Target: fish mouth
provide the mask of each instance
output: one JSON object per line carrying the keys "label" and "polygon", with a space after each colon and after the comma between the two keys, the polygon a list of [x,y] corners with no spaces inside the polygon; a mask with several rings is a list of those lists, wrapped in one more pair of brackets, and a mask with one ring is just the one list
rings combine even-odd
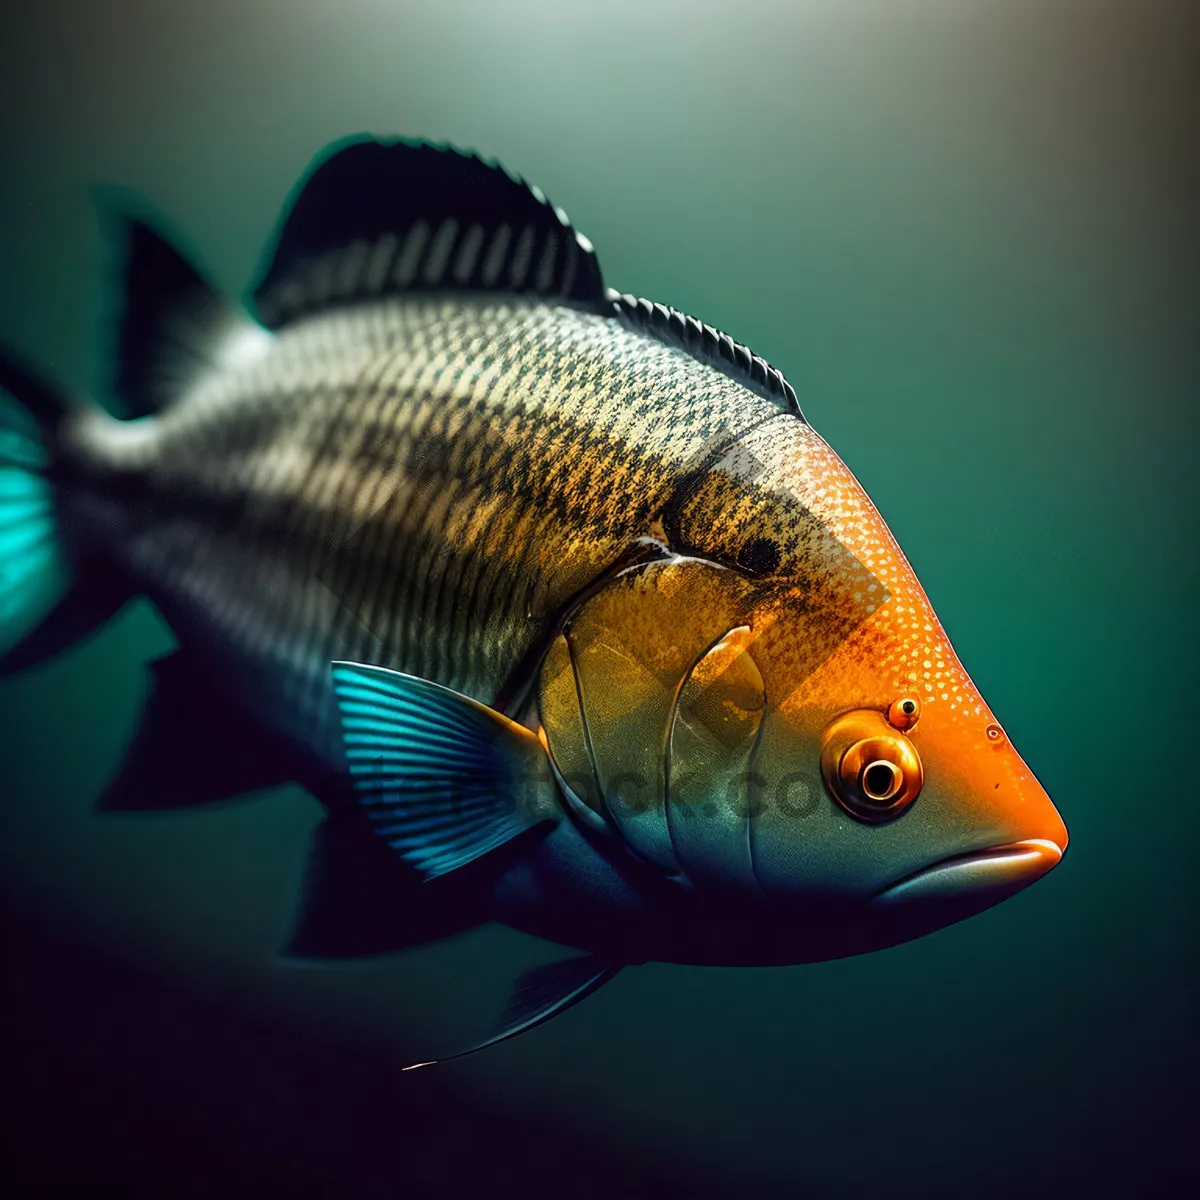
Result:
{"label": "fish mouth", "polygon": [[1034,838],[995,846],[942,859],[887,886],[874,896],[872,904],[886,906],[921,900],[940,900],[1002,898],[1041,878],[1062,860],[1063,848],[1049,839]]}

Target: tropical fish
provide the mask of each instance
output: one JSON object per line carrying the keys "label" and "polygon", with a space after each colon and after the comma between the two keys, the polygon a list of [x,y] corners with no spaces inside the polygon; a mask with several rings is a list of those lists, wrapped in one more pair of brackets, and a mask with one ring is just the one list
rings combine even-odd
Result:
{"label": "tropical fish", "polygon": [[910,566],[857,480],[807,422],[785,377],[728,335],[677,311],[606,288],[593,246],[538,189],[479,156],[424,142],[357,138],[328,149],[294,193],[247,305],[223,300],[144,215],[113,210],[125,244],[125,289],[114,384],[124,418],[76,398],[6,353],[0,380],[9,397],[0,422],[0,627],[7,632],[4,673],[35,665],[96,629],[131,596],[149,596],[177,635],[179,650],[154,665],[144,722],[101,808],[135,810],[202,804],[292,779],[305,784],[325,807],[289,952],[325,959],[397,950],[494,920],[582,952],[524,975],[489,1045],[561,1012],[633,963],[772,965],[817,961],[891,946],[981,911],[1047,873],[1068,845],[1064,823],[960,664]]}

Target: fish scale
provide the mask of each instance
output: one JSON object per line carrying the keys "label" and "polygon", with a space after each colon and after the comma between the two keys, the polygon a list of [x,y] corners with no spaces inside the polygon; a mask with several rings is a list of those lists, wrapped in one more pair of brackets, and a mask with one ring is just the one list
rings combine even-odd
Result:
{"label": "fish scale", "polygon": [[[85,423],[76,435],[77,453],[127,487],[134,474],[139,510],[150,514],[125,551],[127,565],[166,612],[193,612],[200,625],[194,632],[220,656],[222,646],[236,647],[240,673],[281,680],[256,692],[258,714],[291,735],[321,744],[325,758],[337,759],[324,673],[333,658],[376,660],[492,702],[530,647],[546,636],[573,596],[649,530],[652,520],[695,455],[718,431],[730,438],[775,414],[776,408],[676,349],[654,345],[614,322],[564,306],[420,300],[318,315],[284,331],[250,368],[209,382],[159,417],[152,439],[127,447],[118,428]],[[186,562],[164,571],[156,553],[164,535],[191,547]],[[164,508],[174,514],[164,534],[153,519]],[[482,524],[471,518],[488,501],[493,512]],[[202,561],[204,595],[194,566]],[[303,373],[304,391],[290,390]]]}

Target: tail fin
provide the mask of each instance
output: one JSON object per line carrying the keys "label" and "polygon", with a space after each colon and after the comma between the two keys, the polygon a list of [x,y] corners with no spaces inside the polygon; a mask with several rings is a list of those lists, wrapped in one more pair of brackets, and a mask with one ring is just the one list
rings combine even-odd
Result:
{"label": "tail fin", "polygon": [[0,387],[10,395],[0,394],[0,650],[8,650],[60,601],[69,583],[70,569],[57,534],[51,471],[56,429],[71,406],[62,392],[0,351]]}
{"label": "tail fin", "polygon": [[[63,473],[58,455],[58,431],[64,419],[76,408],[65,392],[0,349],[0,677],[36,664],[93,630],[129,596],[128,584],[94,547],[65,546],[60,526],[63,507],[57,492]],[[222,298],[166,238],[130,209],[144,207],[127,194],[106,188],[94,196],[114,231],[123,257],[123,300],[116,341],[114,389],[128,418],[151,418],[179,398],[203,375],[250,362],[268,348],[273,337],[236,304]]]}
{"label": "tail fin", "polygon": [[62,540],[56,478],[58,433],[62,422],[75,408],[66,392],[31,370],[12,355],[0,349],[0,676],[11,674],[52,655],[91,630],[114,611],[120,601],[106,572],[88,570],[86,587],[80,583],[78,565]]}

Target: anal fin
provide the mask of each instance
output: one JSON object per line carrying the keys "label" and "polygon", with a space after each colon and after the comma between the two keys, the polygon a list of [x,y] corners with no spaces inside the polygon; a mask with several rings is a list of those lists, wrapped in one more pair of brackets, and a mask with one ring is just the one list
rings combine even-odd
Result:
{"label": "anal fin", "polygon": [[151,683],[142,721],[118,773],[97,804],[104,811],[164,811],[206,804],[297,779],[297,753],[282,739],[251,720],[185,651],[178,651],[150,664]]}

